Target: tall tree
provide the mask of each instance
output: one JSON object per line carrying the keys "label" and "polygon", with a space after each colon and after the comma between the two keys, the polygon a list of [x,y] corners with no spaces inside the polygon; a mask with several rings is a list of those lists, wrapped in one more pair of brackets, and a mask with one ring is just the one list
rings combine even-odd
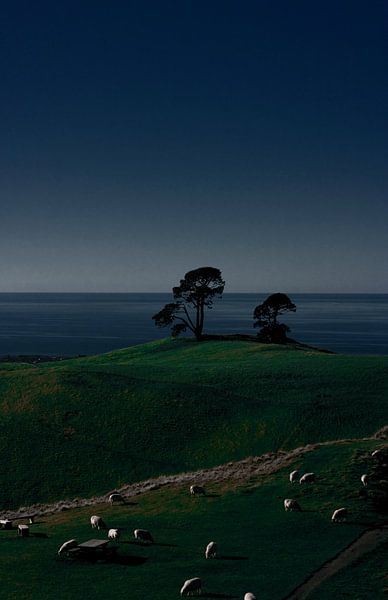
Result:
{"label": "tall tree", "polygon": [[291,330],[287,325],[278,322],[278,316],[285,314],[287,312],[296,312],[296,306],[285,293],[274,293],[268,297],[265,301],[254,309],[254,327],[260,327],[259,336],[265,340],[274,343],[283,343],[287,338],[286,334]]}
{"label": "tall tree", "polygon": [[222,278],[220,270],[212,267],[202,267],[188,272],[180,282],[179,286],[173,288],[173,295],[175,302],[166,304],[161,311],[152,317],[158,327],[164,327],[172,325],[172,336],[176,337],[181,333],[187,330],[192,331],[198,341],[202,339],[204,325],[205,309],[211,309],[214,301],[215,297],[221,297],[224,290],[225,282]]}

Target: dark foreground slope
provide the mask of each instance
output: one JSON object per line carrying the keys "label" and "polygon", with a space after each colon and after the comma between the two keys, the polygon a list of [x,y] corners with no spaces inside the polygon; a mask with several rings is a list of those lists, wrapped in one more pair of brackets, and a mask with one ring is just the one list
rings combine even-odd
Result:
{"label": "dark foreground slope", "polygon": [[0,465],[1,471],[0,508],[10,508],[21,504],[102,493],[126,483],[165,473],[170,473],[214,465],[281,448],[285,449],[323,440],[370,435],[388,422],[388,357],[363,357],[332,355],[291,347],[278,347],[242,342],[211,341],[199,344],[188,340],[165,340],[93,357],[36,366],[0,365]]}
{"label": "dark foreground slope", "polygon": [[[384,551],[384,545],[365,547],[356,559],[367,562],[368,572],[344,560],[340,570],[322,584],[318,577],[328,560],[347,556],[347,548],[368,528],[380,527],[387,513],[377,509],[374,500],[379,485],[377,480],[364,489],[359,476],[365,472],[372,474],[378,463],[370,454],[381,444],[371,439],[313,447],[295,455],[286,468],[275,467],[266,474],[260,462],[249,473],[234,471],[229,479],[206,481],[207,496],[190,496],[188,486],[198,477],[193,474],[190,482],[165,485],[130,498],[126,504],[110,507],[106,501],[96,505],[37,517],[28,538],[17,537],[16,529],[0,531],[0,565],[1,597],[10,600],[72,600],[82,598],[104,600],[153,598],[160,600],[179,598],[179,590],[185,580],[192,577],[202,577],[204,598],[242,598],[250,590],[261,600],[283,600],[309,577],[318,578],[309,590],[317,600],[348,598],[383,598],[386,570],[380,559],[375,565],[368,558],[368,550]],[[108,527],[122,527],[120,542],[116,545],[117,555],[96,562],[96,556],[88,560],[59,558],[56,551],[64,541],[75,538],[81,543],[91,538],[107,539],[107,530],[91,530],[90,516],[94,514],[101,515]],[[288,472],[296,468],[317,473],[316,484],[303,486],[289,483]],[[145,528],[152,532],[156,542],[152,545],[135,542],[132,531],[136,528]],[[332,524],[332,510],[345,505],[349,511],[348,522]],[[205,560],[204,549],[212,539],[218,543],[219,553],[217,559]],[[302,507],[302,512],[284,512],[283,499],[294,497]],[[229,471],[230,465],[218,467],[220,471]],[[361,595],[360,590],[369,591],[370,595]]]}

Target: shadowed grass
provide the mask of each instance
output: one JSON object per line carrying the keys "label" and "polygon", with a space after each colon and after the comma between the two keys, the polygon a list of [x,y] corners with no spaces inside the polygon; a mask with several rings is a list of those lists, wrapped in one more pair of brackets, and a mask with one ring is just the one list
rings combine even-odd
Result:
{"label": "shadowed grass", "polygon": [[383,600],[387,598],[388,588],[388,543],[381,545],[376,549],[362,557],[324,583],[314,592],[310,596],[311,600],[330,600],[334,598],[337,600],[346,600],[350,598],[355,598],[358,600]]}
{"label": "shadowed grass", "polygon": [[215,465],[247,456],[324,440],[369,435],[387,423],[388,357],[330,355],[291,346],[273,346],[242,342],[213,341],[200,343],[182,339],[159,341],[94,357],[37,365],[0,365],[0,463],[2,475],[0,490],[0,510],[36,502],[104,493],[121,485],[153,476]]}
{"label": "shadowed grass", "polygon": [[[375,447],[374,443],[352,444],[333,447],[324,447],[306,455],[292,466],[317,473],[317,484],[305,487],[288,483],[288,470],[240,485],[233,484],[209,485],[210,496],[191,497],[186,486],[166,487],[138,496],[136,505],[110,507],[108,504],[70,511],[43,518],[31,527],[31,531],[46,534],[48,539],[36,537],[18,538],[15,531],[0,531],[0,574],[4,596],[10,600],[68,600],[76,598],[91,598],[98,600],[127,598],[133,600],[150,597],[165,600],[179,597],[179,590],[185,579],[198,576],[204,581],[204,598],[242,598],[245,592],[253,590],[262,600],[279,600],[325,561],[343,548],[369,524],[381,520],[384,516],[375,514],[368,501],[359,497],[358,470],[367,470],[370,462],[369,451]],[[82,541],[95,537],[105,539],[106,531],[91,530],[89,522],[91,514],[101,515],[109,527],[122,527],[122,540],[117,545],[119,559],[106,561],[60,560],[56,554],[58,548],[66,539],[75,538]],[[330,521],[331,512],[340,505],[349,506],[353,524],[333,525]],[[156,544],[134,544],[133,533],[134,528],[149,529],[155,538]],[[302,513],[285,513],[283,506],[284,497],[295,497],[302,505]],[[219,546],[219,559],[205,560],[204,553],[207,543],[213,539]]]}

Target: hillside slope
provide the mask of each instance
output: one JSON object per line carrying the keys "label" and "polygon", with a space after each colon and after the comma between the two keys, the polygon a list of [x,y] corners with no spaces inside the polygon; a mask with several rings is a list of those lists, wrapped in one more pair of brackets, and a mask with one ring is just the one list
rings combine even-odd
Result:
{"label": "hillside slope", "polygon": [[388,357],[330,355],[294,347],[279,347],[242,342],[206,342],[199,344],[190,340],[164,340],[99,356],[36,366],[0,365],[0,464],[2,475],[0,490],[0,508],[11,508],[23,504],[102,493],[126,483],[157,475],[210,466],[252,455],[329,439],[370,435],[388,422]]}
{"label": "hillside slope", "polygon": [[[383,444],[374,440],[354,440],[303,449],[287,457],[287,465],[273,461],[272,468],[263,468],[266,460],[259,460],[248,472],[234,464],[220,465],[206,484],[207,495],[194,497],[189,494],[189,484],[197,481],[198,473],[191,473],[191,481],[173,482],[136,495],[123,505],[109,506],[106,500],[98,504],[39,516],[30,528],[30,537],[17,537],[16,529],[0,530],[0,573],[3,597],[9,600],[71,600],[75,598],[121,599],[124,592],[127,599],[152,598],[167,600],[179,597],[179,590],[186,578],[202,577],[205,598],[243,598],[245,592],[252,591],[262,600],[283,600],[305,580],[320,573],[326,562],[345,553],[348,546],[367,529],[379,527],[386,519],[386,506],[376,506],[376,494],[380,486],[377,471],[379,463],[370,453]],[[94,514],[101,515],[108,527],[121,527],[121,539],[117,546],[117,556],[105,560],[59,559],[57,551],[63,541],[76,538],[80,543],[91,538],[107,539],[107,530],[90,529],[90,516]],[[356,581],[365,589],[365,569],[359,572],[357,562],[310,590],[317,599],[350,597],[359,597]],[[381,560],[375,565],[368,560],[368,547],[356,558],[367,561],[370,597],[383,598],[384,566]],[[289,471],[295,469],[316,472],[317,482],[306,486],[289,483]],[[139,527],[152,531],[156,544],[142,544],[133,539],[133,530]],[[349,511],[348,522],[332,524],[332,510],[345,505]],[[205,560],[204,549],[210,540],[218,542],[219,551],[217,559]],[[290,497],[296,499],[302,508],[302,512],[284,512],[283,500]],[[365,472],[371,475],[370,485],[365,490],[359,476]],[[219,481],[218,471],[231,476]],[[338,588],[337,579],[345,585]],[[378,551],[385,550],[380,543]]]}

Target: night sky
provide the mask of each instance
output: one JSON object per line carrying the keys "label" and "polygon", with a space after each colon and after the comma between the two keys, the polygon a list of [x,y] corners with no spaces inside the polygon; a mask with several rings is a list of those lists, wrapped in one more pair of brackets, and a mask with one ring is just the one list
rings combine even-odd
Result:
{"label": "night sky", "polygon": [[0,238],[1,264],[0,291],[169,291],[188,270],[207,264],[221,269],[228,284],[224,291],[307,292],[388,292],[388,127],[387,3],[380,1],[209,1],[139,2],[64,0],[17,2],[2,5],[0,45]]}

